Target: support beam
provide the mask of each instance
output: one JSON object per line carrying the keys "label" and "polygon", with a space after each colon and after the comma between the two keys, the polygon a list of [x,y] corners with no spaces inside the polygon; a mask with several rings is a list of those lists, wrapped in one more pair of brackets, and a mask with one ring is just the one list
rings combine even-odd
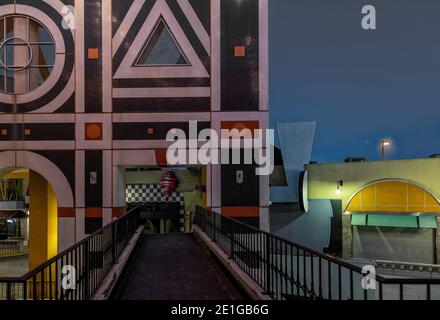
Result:
{"label": "support beam", "polygon": [[32,270],[57,254],[57,227],[58,211],[57,200],[54,191],[45,178],[30,169],[29,174],[29,193],[30,197],[29,212],[29,269]]}

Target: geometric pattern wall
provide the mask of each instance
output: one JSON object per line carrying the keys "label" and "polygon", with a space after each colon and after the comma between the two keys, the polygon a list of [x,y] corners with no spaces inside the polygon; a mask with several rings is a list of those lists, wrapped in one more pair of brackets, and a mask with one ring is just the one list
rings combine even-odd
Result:
{"label": "geometric pattern wall", "polygon": [[[189,135],[189,120],[198,121],[198,133],[207,127],[220,131],[222,122],[256,122],[260,129],[266,129],[268,116],[268,45],[267,0],[75,0],[0,0],[0,20],[12,16],[29,17],[45,27],[52,37],[56,51],[51,72],[41,86],[27,93],[0,92],[0,169],[20,167],[32,169],[46,178],[54,189],[58,202],[58,250],[62,251],[123,214],[126,207],[124,168],[132,166],[163,166],[167,164],[162,155],[170,143],[165,140],[167,132],[178,129]],[[162,21],[187,63],[176,65],[152,65],[136,63],[154,35],[158,21]],[[224,203],[230,203],[228,194],[222,196],[222,165],[213,164],[206,168],[206,204],[217,211],[222,212]],[[262,176],[259,183],[260,189],[252,203],[255,212],[268,212],[267,183]],[[248,204],[244,198],[232,208],[239,213],[239,205],[246,211]],[[241,188],[249,190],[255,179],[246,179]],[[157,189],[150,193],[157,198]],[[74,21],[72,29],[65,26]]]}

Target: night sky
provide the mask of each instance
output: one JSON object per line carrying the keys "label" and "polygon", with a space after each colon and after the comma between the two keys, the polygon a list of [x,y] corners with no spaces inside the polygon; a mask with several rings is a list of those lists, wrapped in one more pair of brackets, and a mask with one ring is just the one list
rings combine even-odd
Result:
{"label": "night sky", "polygon": [[[384,137],[393,139],[393,146],[388,158],[399,159],[426,157],[434,153],[440,153],[440,0],[270,0],[270,96],[271,124],[274,128],[276,122],[317,121],[317,129],[312,159],[322,162],[335,162],[344,160],[348,156],[364,156],[369,160],[379,159],[379,140]],[[377,12],[377,30],[367,31],[361,29],[362,7],[369,4],[375,5]]]}

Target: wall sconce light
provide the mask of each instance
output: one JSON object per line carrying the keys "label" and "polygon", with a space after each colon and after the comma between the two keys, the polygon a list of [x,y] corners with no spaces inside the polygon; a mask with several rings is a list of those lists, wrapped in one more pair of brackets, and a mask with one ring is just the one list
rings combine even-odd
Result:
{"label": "wall sconce light", "polygon": [[341,194],[343,191],[342,189],[343,185],[343,181],[341,180],[337,182],[337,187],[335,191],[337,194]]}

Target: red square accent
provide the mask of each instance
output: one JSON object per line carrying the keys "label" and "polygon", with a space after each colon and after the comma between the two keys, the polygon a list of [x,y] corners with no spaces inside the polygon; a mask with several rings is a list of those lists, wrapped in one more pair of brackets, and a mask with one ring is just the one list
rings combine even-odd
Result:
{"label": "red square accent", "polygon": [[91,60],[98,60],[99,58],[99,48],[88,48],[88,59]]}
{"label": "red square accent", "polygon": [[246,50],[245,46],[235,46],[234,49],[234,53],[235,57],[245,57],[246,55]]}
{"label": "red square accent", "polygon": [[85,123],[85,140],[102,140],[103,136],[102,123]]}

